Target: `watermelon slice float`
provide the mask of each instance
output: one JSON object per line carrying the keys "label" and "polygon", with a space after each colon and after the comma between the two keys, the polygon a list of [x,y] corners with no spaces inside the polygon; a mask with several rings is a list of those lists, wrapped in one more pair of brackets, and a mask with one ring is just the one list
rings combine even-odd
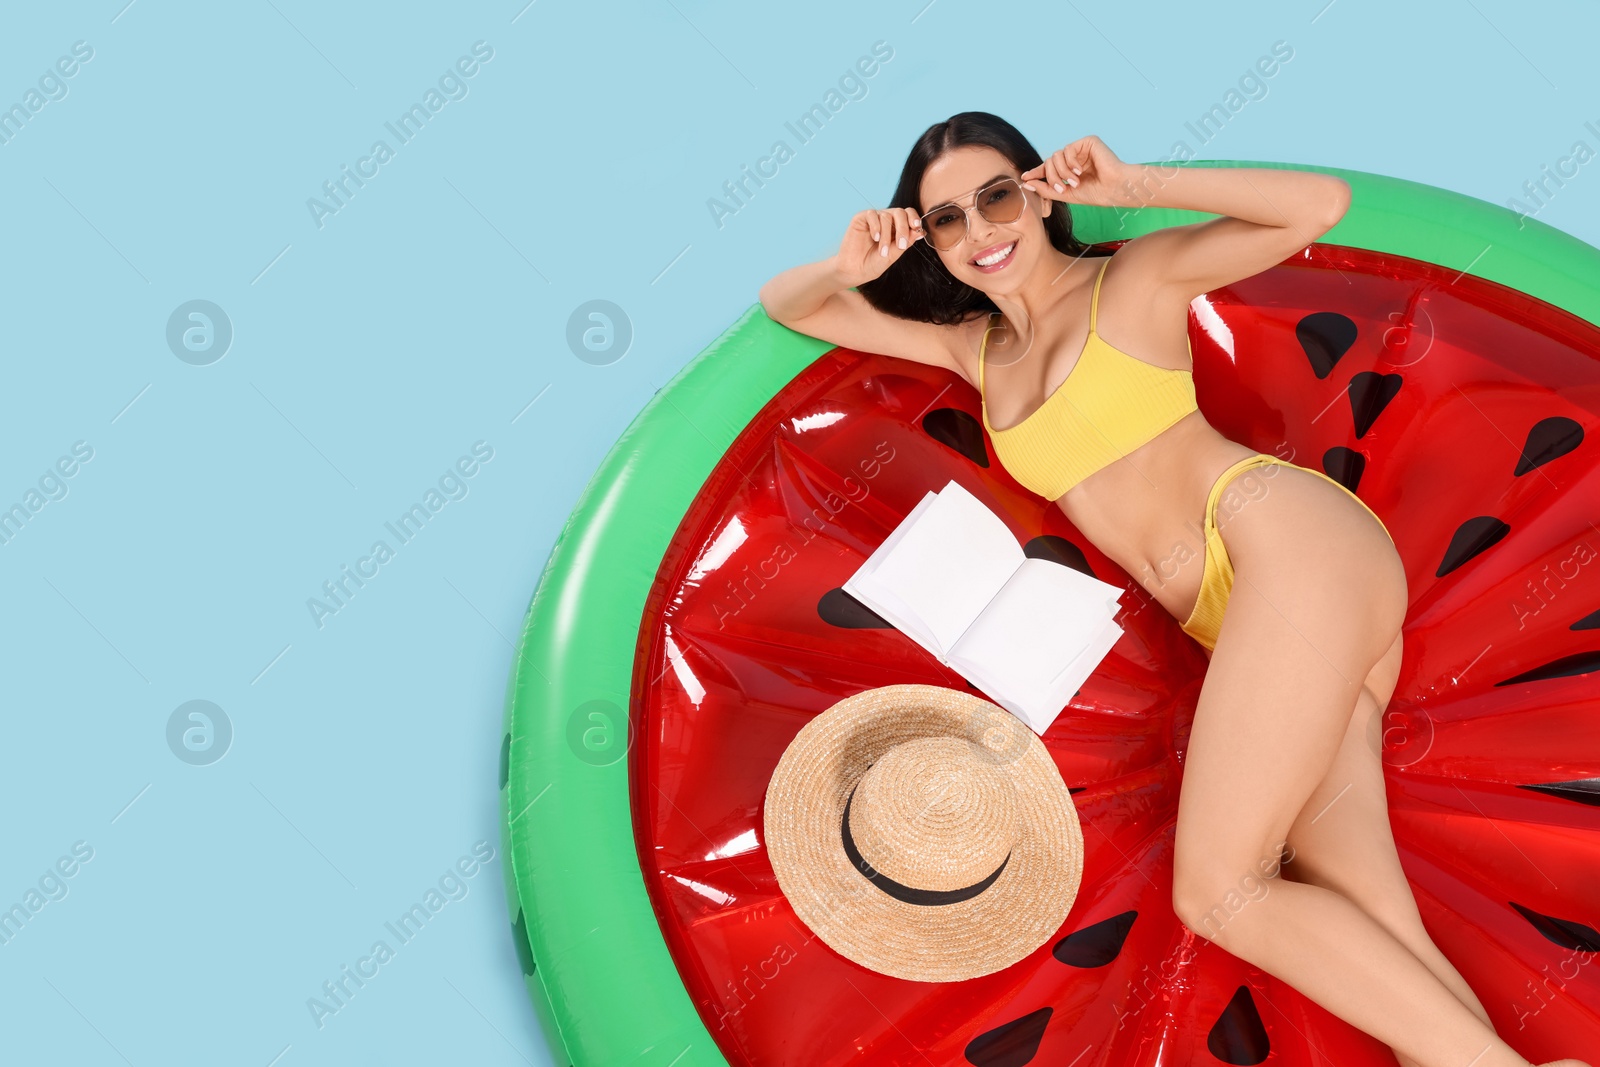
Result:
{"label": "watermelon slice float", "polygon": [[[501,774],[510,910],[523,972],[558,1063],[575,1065],[882,1065],[1393,1064],[1389,1051],[1285,984],[1187,931],[1171,911],[1171,861],[1183,750],[1207,660],[1141,586],[1088,543],[1054,505],[1021,488],[994,459],[971,386],[942,369],[830,346],[769,321],[757,304],[652,399],[605,460],[561,533],[528,611],[508,690]],[[1530,1061],[1600,1054],[1600,461],[1600,250],[1481,201],[1381,176],[1331,169],[1353,185],[1353,207],[1325,240],[1262,273],[1196,299],[1189,319],[1199,406],[1224,436],[1325,472],[1359,493],[1395,536],[1410,585],[1405,661],[1380,736],[1396,842],[1430,934],[1478,993],[1501,1035]],[[786,745],[810,718],[859,690],[904,682],[972,689],[839,587],[923,494],[955,479],[1004,518],[1026,550],[1125,587],[1122,637],[1043,738],[1076,802],[1085,840],[1082,887],[1059,934],[1011,968],[964,983],[907,983],[836,955],[800,922],[778,888],[761,839],[764,788]],[[1111,247],[1141,232],[1205,216],[1148,209],[1130,218],[1074,207],[1079,237]]]}

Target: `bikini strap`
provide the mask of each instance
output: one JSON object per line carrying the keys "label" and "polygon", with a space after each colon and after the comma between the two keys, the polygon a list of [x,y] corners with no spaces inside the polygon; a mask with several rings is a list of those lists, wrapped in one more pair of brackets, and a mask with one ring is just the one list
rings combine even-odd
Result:
{"label": "bikini strap", "polygon": [[994,328],[993,320],[996,313],[990,313],[990,323],[984,330],[980,344],[978,371],[980,395],[980,403],[984,398],[984,357],[989,332]]}
{"label": "bikini strap", "polygon": [[1089,328],[1090,333],[1096,332],[1096,323],[1098,294],[1100,290],[1100,284],[1111,257],[1107,256],[1103,262],[1095,282],[1091,302],[1091,312]]}

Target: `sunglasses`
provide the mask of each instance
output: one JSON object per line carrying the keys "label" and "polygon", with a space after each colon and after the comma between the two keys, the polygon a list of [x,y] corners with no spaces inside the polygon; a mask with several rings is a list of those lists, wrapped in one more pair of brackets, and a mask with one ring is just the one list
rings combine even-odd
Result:
{"label": "sunglasses", "polygon": [[[988,221],[995,223],[1010,223],[1020,217],[1026,202],[1024,190],[1017,179],[1006,177],[981,187],[974,193],[974,203],[980,215]],[[969,210],[951,203],[934,208],[920,217],[926,240],[937,250],[944,251],[955,247],[967,237],[970,226]]]}

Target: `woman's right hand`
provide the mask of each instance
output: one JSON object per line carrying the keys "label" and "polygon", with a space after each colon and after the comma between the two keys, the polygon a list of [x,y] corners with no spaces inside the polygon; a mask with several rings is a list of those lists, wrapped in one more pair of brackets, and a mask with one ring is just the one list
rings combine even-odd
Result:
{"label": "woman's right hand", "polygon": [[865,209],[853,216],[835,259],[838,269],[852,286],[877,278],[918,240],[924,236],[920,217],[909,208]]}

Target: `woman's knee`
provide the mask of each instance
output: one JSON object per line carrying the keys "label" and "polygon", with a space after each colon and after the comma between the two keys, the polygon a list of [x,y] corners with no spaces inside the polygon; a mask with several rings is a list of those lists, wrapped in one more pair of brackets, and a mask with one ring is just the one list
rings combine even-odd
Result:
{"label": "woman's knee", "polygon": [[1338,862],[1349,857],[1321,857],[1301,852],[1281,868],[1284,880],[1316,886],[1337,893],[1349,900],[1419,957],[1425,952],[1436,951],[1423,924],[1420,913],[1403,874],[1395,881],[1373,876],[1372,872],[1333,867],[1318,860],[1331,859]]}
{"label": "woman's knee", "polygon": [[1266,850],[1256,859],[1230,859],[1218,850],[1204,847],[1193,849],[1181,845],[1175,850],[1172,899],[1173,911],[1184,925],[1199,936],[1214,941],[1228,924],[1252,905],[1264,899],[1279,882],[1282,846]]}

